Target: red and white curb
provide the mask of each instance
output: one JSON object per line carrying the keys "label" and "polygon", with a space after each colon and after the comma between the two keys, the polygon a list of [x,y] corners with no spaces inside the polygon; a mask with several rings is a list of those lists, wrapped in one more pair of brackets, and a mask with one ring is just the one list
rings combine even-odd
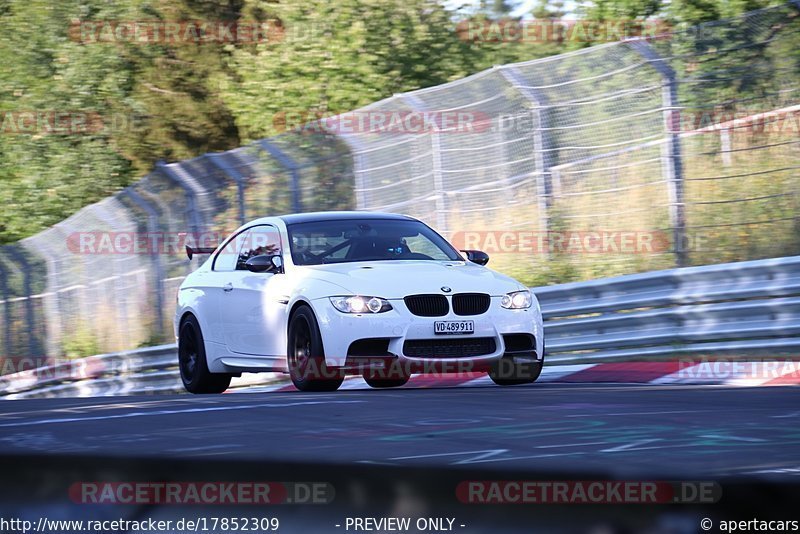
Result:
{"label": "red and white curb", "polygon": [[[572,383],[629,383],[662,385],[685,384],[706,384],[745,387],[800,385],[800,360],[741,361],[731,360],[699,361],[631,362],[567,365],[545,365],[537,382]],[[474,387],[494,385],[487,373],[462,373],[447,375],[414,375],[403,388],[466,387]],[[234,379],[234,387],[229,393],[241,392],[294,391],[294,386],[284,380],[266,385],[249,385],[247,379]],[[346,379],[339,390],[371,389],[361,377],[354,376]]]}

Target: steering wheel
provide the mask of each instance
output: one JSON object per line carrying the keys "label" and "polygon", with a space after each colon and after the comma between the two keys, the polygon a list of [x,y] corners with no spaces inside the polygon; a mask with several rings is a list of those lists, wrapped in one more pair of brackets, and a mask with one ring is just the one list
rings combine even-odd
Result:
{"label": "steering wheel", "polygon": [[323,259],[350,245],[353,240],[346,240],[317,254],[312,253],[306,249],[300,253],[304,264],[315,264],[324,263]]}

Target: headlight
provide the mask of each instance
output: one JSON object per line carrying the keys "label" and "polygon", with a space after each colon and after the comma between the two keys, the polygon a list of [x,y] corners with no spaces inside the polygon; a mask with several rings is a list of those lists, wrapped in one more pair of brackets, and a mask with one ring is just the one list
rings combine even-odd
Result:
{"label": "headlight", "polygon": [[385,299],[379,297],[361,296],[338,296],[336,297],[330,297],[330,301],[335,308],[341,312],[346,313],[360,314],[365,313],[380,313],[388,311],[392,309],[391,304]]}
{"label": "headlight", "polygon": [[501,300],[501,307],[508,309],[525,309],[531,307],[532,303],[532,297],[530,291],[526,290],[513,292],[504,295]]}

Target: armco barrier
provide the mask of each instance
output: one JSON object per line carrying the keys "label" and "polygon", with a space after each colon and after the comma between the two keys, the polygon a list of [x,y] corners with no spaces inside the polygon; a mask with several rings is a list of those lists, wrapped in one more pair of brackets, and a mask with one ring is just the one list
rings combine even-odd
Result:
{"label": "armco barrier", "polygon": [[[115,390],[133,388],[132,393],[146,393],[159,379],[163,382],[156,388],[160,391],[178,391],[181,385],[176,369],[177,362],[176,346],[173,344],[94,356],[50,366],[36,368],[0,377],[0,395],[11,397],[58,396],[83,396],[87,393],[108,394]],[[171,389],[161,389],[168,386],[168,381],[172,383]]]}
{"label": "armco barrier", "polygon": [[[584,282],[534,288],[544,313],[547,360],[550,364],[584,362],[616,361],[683,354],[753,353],[766,351],[787,352],[800,350],[800,256],[661,271]],[[178,392],[183,390],[178,373],[175,344],[89,357],[72,363],[40,368],[0,377],[0,395],[12,398],[140,394]],[[235,380],[233,388],[281,380],[273,372]]]}
{"label": "armco barrier", "polygon": [[599,361],[681,353],[704,353],[800,350],[800,256],[661,271],[535,289],[543,309],[548,360],[554,362]]}

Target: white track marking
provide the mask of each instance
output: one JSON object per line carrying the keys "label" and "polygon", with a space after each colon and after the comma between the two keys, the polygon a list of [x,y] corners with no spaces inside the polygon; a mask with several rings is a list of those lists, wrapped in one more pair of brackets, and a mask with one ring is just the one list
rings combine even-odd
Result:
{"label": "white track marking", "polygon": [[[690,413],[694,414],[702,412],[709,412],[714,410],[676,410],[674,411],[663,411],[641,412],[627,412],[605,413],[601,416],[620,416],[643,415],[652,415],[673,414]],[[597,417],[597,414],[576,414],[568,415],[565,417]]]}
{"label": "white track marking", "polygon": [[767,441],[767,440],[756,438],[733,436],[714,434],[705,434],[698,437],[709,439],[718,439],[735,441],[750,442],[758,442],[758,443]]}
{"label": "white track marking", "polygon": [[389,458],[390,461],[407,460],[415,459],[432,458],[451,456],[475,455],[475,456],[453,463],[456,464],[462,464],[479,463],[495,456],[508,452],[508,449],[491,449],[487,450],[465,451],[458,452],[415,455]]}
{"label": "white track marking", "polygon": [[221,449],[226,449],[233,448],[242,447],[242,445],[236,444],[224,444],[222,445],[212,445],[193,447],[170,449],[169,452],[190,452],[209,451]]}
{"label": "white track marking", "polygon": [[651,439],[647,439],[634,442],[607,449],[603,449],[599,451],[605,453],[626,451],[633,450],[638,450],[640,446],[659,441],[662,441],[661,438],[655,438]]}
{"label": "white track marking", "polygon": [[565,444],[551,445],[537,446],[534,448],[541,449],[559,448],[574,447],[586,446],[593,445],[603,445],[608,442],[603,441],[598,442],[591,442],[579,443]]}
{"label": "white track marking", "polygon": [[0,424],[0,427],[17,427],[50,424],[82,422],[141,417],[145,417],[180,414],[253,409],[266,408],[280,408],[310,405],[320,405],[362,403],[367,401],[353,400],[342,400],[338,401],[311,401],[268,404],[234,405],[197,408],[169,410],[160,410],[149,412],[135,412],[97,416],[55,419],[44,419]]}
{"label": "white track marking", "polygon": [[771,416],[769,417],[776,418],[791,418],[800,417],[800,412],[795,412],[791,413],[782,415],[777,415]]}

